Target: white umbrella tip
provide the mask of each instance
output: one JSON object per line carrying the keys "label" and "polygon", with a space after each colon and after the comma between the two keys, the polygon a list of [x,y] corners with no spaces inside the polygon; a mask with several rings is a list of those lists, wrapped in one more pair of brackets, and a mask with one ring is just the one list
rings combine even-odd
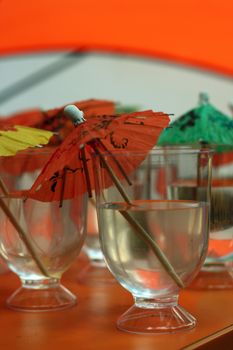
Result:
{"label": "white umbrella tip", "polygon": [[74,105],[67,105],[64,109],[64,113],[66,116],[67,117],[72,120],[72,122],[76,125],[81,123],[85,121],[84,117],[84,113],[79,108]]}

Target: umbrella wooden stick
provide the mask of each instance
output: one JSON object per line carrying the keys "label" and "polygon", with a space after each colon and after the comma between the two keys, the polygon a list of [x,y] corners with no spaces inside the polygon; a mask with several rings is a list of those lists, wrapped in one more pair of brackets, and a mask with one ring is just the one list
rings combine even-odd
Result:
{"label": "umbrella wooden stick", "polygon": [[128,204],[132,206],[132,204],[129,197],[128,196],[120,182],[115,174],[112,169],[106,161],[102,154],[100,153],[98,149],[93,142],[91,145],[96,153],[97,154],[98,154],[103,164],[109,173],[112,179],[118,190],[124,199]]}
{"label": "umbrella wooden stick", "polygon": [[8,195],[9,193],[7,187],[4,182],[1,178],[0,176],[0,187],[4,195]]}
{"label": "umbrella wooden stick", "polygon": [[112,159],[115,163],[124,177],[128,183],[129,185],[133,185],[132,184],[125,171],[121,165],[118,161],[107,148],[102,142],[99,138],[98,141],[98,142],[109,155],[113,156],[112,157]]}
{"label": "umbrella wooden stick", "polygon": [[83,165],[83,171],[84,169],[86,183],[89,197],[91,198],[92,197],[92,193],[91,186],[90,178],[87,166],[87,161],[84,147],[83,145],[80,149],[82,163]]}
{"label": "umbrella wooden stick", "polygon": [[61,209],[63,202],[64,193],[66,181],[66,176],[67,168],[65,167],[63,168],[62,181],[62,185],[60,197],[59,206]]}
{"label": "umbrella wooden stick", "polygon": [[[143,239],[152,250],[165,269],[169,275],[180,288],[184,287],[183,281],[180,278],[167,258],[160,248],[156,243],[144,229],[130,214],[125,211],[119,211],[122,215],[130,224],[138,235]],[[112,179],[117,188],[123,197],[129,205],[133,205],[123,187],[111,168],[103,156],[99,151],[97,147],[93,143],[92,145],[93,149],[99,156],[102,162]]]}

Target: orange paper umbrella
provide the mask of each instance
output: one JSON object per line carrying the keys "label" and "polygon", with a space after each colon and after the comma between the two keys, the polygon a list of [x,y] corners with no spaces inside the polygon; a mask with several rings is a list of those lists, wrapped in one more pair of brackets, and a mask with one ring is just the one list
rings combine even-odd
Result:
{"label": "orange paper umbrella", "polygon": [[[142,157],[137,161],[140,162],[144,159],[145,153],[155,145],[160,133],[169,124],[169,118],[167,114],[161,112],[145,111],[143,112],[137,112],[115,116],[116,115],[107,115],[94,117],[79,121],[73,131],[69,134],[60,147],[58,147],[44,168],[31,189],[29,196],[44,201],[58,200],[71,197],[81,192],[88,191],[90,196],[94,186],[93,173],[90,152],[107,152],[112,153],[116,151],[122,153],[121,164],[117,163],[111,164],[114,170],[116,176],[127,178],[126,174],[132,172],[138,164],[126,162],[124,158],[125,152],[133,150],[142,152]],[[80,112],[75,106],[67,106],[65,109],[66,114],[73,116]],[[83,184],[83,177],[79,177],[78,174],[85,174],[85,181]]]}

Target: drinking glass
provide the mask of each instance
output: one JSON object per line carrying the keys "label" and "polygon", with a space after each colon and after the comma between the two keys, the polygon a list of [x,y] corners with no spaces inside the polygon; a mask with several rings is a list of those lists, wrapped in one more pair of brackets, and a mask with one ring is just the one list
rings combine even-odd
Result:
{"label": "drinking glass", "polygon": [[[76,304],[76,297],[71,292],[61,285],[60,280],[63,272],[67,270],[77,257],[82,247],[85,238],[86,228],[87,193],[68,200],[63,200],[61,208],[57,201],[45,202],[23,197],[18,195],[20,190],[30,188],[41,168],[51,155],[52,149],[42,150],[37,149],[23,152],[14,157],[8,163],[7,159],[0,159],[0,175],[4,182],[8,192],[1,195],[1,199],[19,226],[24,232],[35,253],[34,257],[22,238],[20,231],[12,222],[11,218],[0,207],[0,253],[10,270],[17,274],[21,281],[21,287],[14,292],[7,300],[8,307],[16,310],[27,311],[42,311],[63,309]],[[35,255],[41,264],[38,265]]]}
{"label": "drinking glass", "polygon": [[87,230],[86,237],[83,248],[84,253],[88,256],[88,262],[84,266],[78,273],[78,279],[79,283],[90,284],[102,283],[106,284],[116,282],[112,275],[109,271],[106,265],[102,251],[100,243],[99,232],[97,218],[96,208],[96,204],[93,192],[93,197],[88,199],[87,220]]}
{"label": "drinking glass", "polygon": [[[117,321],[117,327],[121,330],[134,333],[166,333],[180,331],[193,328],[196,323],[195,318],[180,306],[178,302],[180,289],[188,286],[200,270],[206,255],[208,243],[211,153],[208,149],[176,148],[156,148],[148,152],[121,152],[93,154],[93,159],[96,175],[95,179],[97,204],[97,210],[102,250],[108,267],[119,283],[133,295],[134,303]],[[195,190],[188,192],[185,200],[179,198],[177,188],[184,183],[196,184]],[[117,164],[123,165],[129,178],[125,179]]]}
{"label": "drinking glass", "polygon": [[228,150],[226,146],[225,147],[221,146],[221,151],[219,152],[215,151],[213,155],[212,181],[211,188],[211,202],[210,229],[209,246],[207,256],[204,264],[199,275],[197,277],[193,284],[193,287],[204,289],[233,289],[233,152]]}

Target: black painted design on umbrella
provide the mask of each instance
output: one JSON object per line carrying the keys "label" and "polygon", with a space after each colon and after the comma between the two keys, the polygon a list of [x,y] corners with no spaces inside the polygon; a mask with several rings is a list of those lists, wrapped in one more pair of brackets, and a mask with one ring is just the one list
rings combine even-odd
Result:
{"label": "black painted design on umbrella", "polygon": [[[63,180],[64,174],[63,176],[63,172],[62,174],[58,171],[56,172],[55,172],[53,176],[48,180],[52,182],[52,183],[50,188],[52,192],[55,192],[56,190],[57,185],[59,180]],[[74,174],[76,171],[81,170],[82,173],[83,169],[81,168],[77,168],[73,169],[68,167],[66,167],[64,168],[66,172],[69,172]]]}
{"label": "black painted design on umbrella", "polygon": [[127,147],[128,143],[128,138],[122,138],[120,141],[120,142],[114,137],[115,135],[114,131],[113,133],[112,131],[109,135],[111,145],[115,148],[120,149],[125,149]]}

